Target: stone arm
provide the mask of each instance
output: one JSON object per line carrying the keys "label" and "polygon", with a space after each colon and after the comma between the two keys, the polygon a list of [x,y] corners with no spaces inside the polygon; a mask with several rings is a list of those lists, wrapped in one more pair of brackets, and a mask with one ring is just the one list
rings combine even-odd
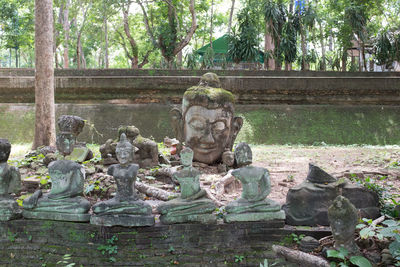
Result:
{"label": "stone arm", "polygon": [[16,193],[20,191],[21,189],[21,177],[18,168],[11,166],[9,171],[10,173],[10,181],[8,189],[8,193]]}
{"label": "stone arm", "polygon": [[114,175],[114,171],[116,164],[115,164],[113,165],[112,165],[108,168],[107,173],[109,175],[113,176]]}
{"label": "stone arm", "polygon": [[265,199],[270,193],[271,191],[271,187],[270,178],[268,170],[265,170],[265,171],[260,181],[260,189],[261,195],[260,193],[261,200]]}

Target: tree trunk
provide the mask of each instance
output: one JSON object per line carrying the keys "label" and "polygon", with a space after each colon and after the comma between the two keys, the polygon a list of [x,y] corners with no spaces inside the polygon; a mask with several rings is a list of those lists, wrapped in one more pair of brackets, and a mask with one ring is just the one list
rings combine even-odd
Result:
{"label": "tree trunk", "polygon": [[15,48],[15,63],[16,61],[15,67],[18,68],[18,48]]}
{"label": "tree trunk", "polygon": [[213,14],[214,4],[214,0],[212,0],[211,5],[211,12],[210,27],[210,47],[213,48],[212,46],[213,30]]}
{"label": "tree trunk", "polygon": [[231,6],[229,19],[228,26],[228,35],[231,31],[232,22],[234,9],[235,4],[235,0],[230,0],[232,1],[232,5]]}
{"label": "tree trunk", "polygon": [[344,72],[346,71],[347,59],[347,50],[346,48],[342,56],[342,71]]}
{"label": "tree trunk", "polygon": [[264,51],[266,53],[270,53],[271,58],[267,59],[265,56],[264,60],[264,68],[270,70],[275,70],[275,61],[273,57],[275,48],[272,32],[273,28],[272,20],[268,20],[270,21],[266,22],[265,36]]}
{"label": "tree trunk", "polygon": [[69,32],[70,28],[69,19],[69,12],[70,0],[66,0],[65,3],[64,14],[63,19],[64,39],[64,68],[69,68]]}
{"label": "tree trunk", "polygon": [[319,27],[320,33],[320,40],[321,48],[322,60],[320,68],[322,71],[326,71],[326,54],[325,43],[324,36],[323,32],[322,23],[320,23],[320,29]]}
{"label": "tree trunk", "polygon": [[104,52],[105,68],[108,69],[109,67],[109,63],[108,46],[108,31],[107,22],[107,18],[108,17],[104,16],[104,22],[103,20],[104,26],[104,31],[105,37],[104,35],[105,41],[105,45]]}
{"label": "tree trunk", "polygon": [[54,92],[53,38],[53,13],[52,0],[35,0],[35,51],[36,55],[35,62],[35,136],[33,146],[33,150],[40,146],[55,145],[55,115]]}
{"label": "tree trunk", "polygon": [[127,37],[131,47],[132,52],[131,61],[131,68],[136,69],[138,68],[138,46],[136,42],[132,36],[130,32],[128,16],[129,5],[126,9],[123,10],[123,17],[124,31]]}
{"label": "tree trunk", "polygon": [[306,39],[306,30],[302,27],[305,27],[302,25],[300,30],[301,42],[302,59],[301,66],[301,70],[309,70],[309,65],[306,61],[307,52]]}

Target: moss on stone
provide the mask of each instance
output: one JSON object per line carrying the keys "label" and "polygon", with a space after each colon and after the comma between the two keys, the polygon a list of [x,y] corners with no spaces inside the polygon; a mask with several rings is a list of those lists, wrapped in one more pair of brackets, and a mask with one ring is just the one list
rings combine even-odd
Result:
{"label": "moss on stone", "polygon": [[184,98],[190,101],[200,97],[206,97],[211,101],[219,103],[232,102],[232,104],[235,100],[235,99],[234,95],[230,92],[224,89],[220,88],[216,88],[205,86],[197,85],[199,86],[194,86],[188,89],[184,94]]}

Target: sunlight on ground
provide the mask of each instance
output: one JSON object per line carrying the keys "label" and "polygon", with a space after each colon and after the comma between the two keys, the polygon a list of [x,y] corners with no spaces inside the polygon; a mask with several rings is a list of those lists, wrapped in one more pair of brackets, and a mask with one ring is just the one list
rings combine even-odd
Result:
{"label": "sunlight on ground", "polygon": [[22,158],[31,150],[32,144],[33,143],[23,143],[21,144],[12,144],[11,150],[10,159],[21,158]]}
{"label": "sunlight on ground", "polygon": [[[10,159],[19,159],[23,158],[26,154],[30,152],[32,147],[32,143],[22,143],[20,144],[12,144]],[[100,155],[99,148],[100,146],[96,144],[87,144],[87,147],[93,151],[95,158],[96,156],[99,157]]]}

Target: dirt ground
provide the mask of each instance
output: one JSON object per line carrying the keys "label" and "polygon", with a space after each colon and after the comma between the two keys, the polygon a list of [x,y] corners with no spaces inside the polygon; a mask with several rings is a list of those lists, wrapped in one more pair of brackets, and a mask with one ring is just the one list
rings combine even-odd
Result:
{"label": "dirt ground", "polygon": [[[268,197],[282,204],[285,203],[287,193],[290,188],[304,181],[308,174],[309,163],[313,163],[337,178],[348,178],[355,175],[359,178],[364,179],[369,177],[381,185],[386,187],[392,194],[400,194],[400,146],[304,146],[269,146],[262,145],[258,146],[252,146],[253,156],[253,165],[263,167],[269,169],[272,187],[271,193]],[[237,182],[230,185],[223,196],[215,195],[218,200],[225,204],[235,198],[239,197],[241,192],[240,183]],[[221,175],[208,175],[202,175],[201,181],[204,187],[208,187],[212,193],[215,193],[213,186],[217,180],[221,179]]]}

